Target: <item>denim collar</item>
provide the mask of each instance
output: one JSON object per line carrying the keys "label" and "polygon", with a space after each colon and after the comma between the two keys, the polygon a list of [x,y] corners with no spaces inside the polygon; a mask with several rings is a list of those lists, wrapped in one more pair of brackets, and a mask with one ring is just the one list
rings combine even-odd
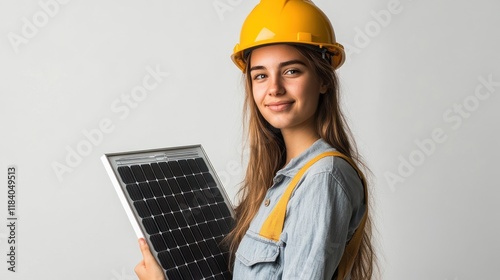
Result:
{"label": "denim collar", "polygon": [[282,176],[293,177],[299,170],[302,167],[310,160],[321,153],[328,150],[334,150],[327,142],[320,138],[315,142],[307,149],[298,156],[290,160],[288,164],[276,173],[275,179]]}

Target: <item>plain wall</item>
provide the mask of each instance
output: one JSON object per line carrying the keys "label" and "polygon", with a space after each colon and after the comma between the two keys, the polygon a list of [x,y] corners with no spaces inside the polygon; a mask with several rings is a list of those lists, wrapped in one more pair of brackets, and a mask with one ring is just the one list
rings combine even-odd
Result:
{"label": "plain wall", "polygon": [[[194,1],[95,1],[19,1],[1,0],[0,5],[0,130],[0,179],[0,260],[0,279],[96,279],[119,280],[136,279],[133,269],[141,257],[135,235],[99,158],[103,153],[202,144],[233,202],[244,171],[241,112],[243,97],[241,74],[229,59],[243,20],[258,1],[226,0]],[[346,47],[348,60],[339,71],[344,107],[360,150],[371,172],[377,247],[384,280],[443,280],[494,279],[498,275],[500,236],[498,165],[500,134],[500,39],[498,35],[500,2],[491,0],[466,1],[462,0],[417,0],[335,1],[317,0],[316,4],[330,17],[339,42]],[[7,271],[9,230],[7,226],[7,169],[9,165],[17,165],[17,273]],[[149,89],[141,91],[149,75]]]}

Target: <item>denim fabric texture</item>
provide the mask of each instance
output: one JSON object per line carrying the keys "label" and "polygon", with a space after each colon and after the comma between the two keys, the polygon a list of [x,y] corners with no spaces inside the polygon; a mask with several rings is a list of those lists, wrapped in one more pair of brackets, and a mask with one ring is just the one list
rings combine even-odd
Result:
{"label": "denim fabric texture", "polygon": [[321,159],[309,168],[297,185],[288,203],[284,227],[279,241],[269,240],[258,235],[262,225],[280,198],[295,174],[311,159],[323,152],[336,150],[323,140],[319,139],[309,148],[300,155],[289,162],[284,168],[277,172],[262,204],[240,244],[236,253],[233,275],[234,279],[252,280],[257,279],[332,279],[343,253],[346,244],[358,226],[366,209],[363,186],[355,170],[343,159],[336,157],[328,157]]}

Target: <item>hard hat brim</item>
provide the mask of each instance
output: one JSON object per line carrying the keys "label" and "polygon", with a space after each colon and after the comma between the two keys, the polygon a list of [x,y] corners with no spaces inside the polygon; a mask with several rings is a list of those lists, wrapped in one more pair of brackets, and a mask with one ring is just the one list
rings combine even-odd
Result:
{"label": "hard hat brim", "polygon": [[255,44],[255,46],[247,46],[241,50],[239,44],[235,45],[234,52],[231,56],[231,59],[240,70],[244,73],[246,72],[246,65],[247,63],[246,58],[251,51],[258,48],[275,44],[305,45],[308,46],[317,46],[319,52],[321,48],[326,49],[331,55],[331,64],[334,70],[338,69],[345,61],[345,53],[344,48],[340,43],[330,44],[308,43],[292,41],[284,42],[274,42],[266,43],[260,42]]}

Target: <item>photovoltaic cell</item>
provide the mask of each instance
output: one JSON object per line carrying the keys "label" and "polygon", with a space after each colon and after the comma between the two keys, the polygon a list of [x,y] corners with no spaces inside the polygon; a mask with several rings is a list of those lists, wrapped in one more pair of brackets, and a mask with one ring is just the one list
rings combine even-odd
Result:
{"label": "photovoltaic cell", "polygon": [[163,268],[168,279],[232,279],[228,269],[228,252],[221,242],[232,228],[234,223],[231,205],[205,154],[200,146],[185,147],[104,155],[103,160],[121,200],[138,236],[145,237],[155,257]]}

